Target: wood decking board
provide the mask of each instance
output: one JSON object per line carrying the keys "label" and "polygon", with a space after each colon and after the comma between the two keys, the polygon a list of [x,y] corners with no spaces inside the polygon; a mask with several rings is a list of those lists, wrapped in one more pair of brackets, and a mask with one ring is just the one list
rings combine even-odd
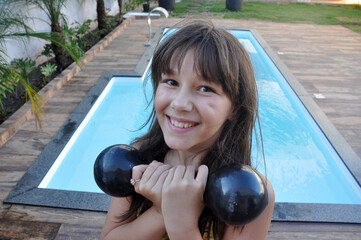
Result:
{"label": "wood decking board", "polygon": [[[325,95],[326,99],[314,100],[325,113],[359,156],[361,156],[361,104],[360,77],[361,35],[339,26],[325,26],[302,24],[292,24],[250,21],[228,20],[215,20],[216,24],[221,24],[227,28],[255,28],[276,53],[280,51],[279,57],[296,77],[309,94],[320,93]],[[108,45],[98,53],[88,64],[60,89],[56,91],[46,105],[48,120],[44,121],[42,129],[36,128],[33,118],[26,122],[14,136],[0,148],[0,201],[4,199],[69,116],[92,86],[105,71],[134,70],[145,49],[144,44],[148,38],[148,28],[145,20],[135,20]],[[98,212],[20,205],[11,205],[0,203],[0,239],[14,239],[29,238],[33,233],[35,239],[99,239],[106,213]],[[361,225],[357,224],[309,223],[295,223],[273,222],[267,239],[361,239]],[[161,24],[171,26],[181,19],[152,20],[152,29],[158,29]]]}
{"label": "wood decking board", "polygon": [[60,224],[56,223],[48,223],[32,221],[12,221],[0,219],[0,239],[35,239],[39,240],[44,239],[53,239],[55,238],[60,227]]}
{"label": "wood decking board", "polygon": [[101,235],[102,227],[101,225],[82,225],[62,224],[56,237],[55,236],[55,240],[80,240],[84,239],[89,240],[99,240]]}
{"label": "wood decking board", "polygon": [[50,222],[54,222],[63,224],[94,225],[102,225],[104,222],[106,213],[102,212],[88,211],[69,209],[54,208],[46,207],[33,206],[19,205],[13,205],[8,211],[6,215],[9,220],[29,221]]}
{"label": "wood decking board", "polygon": [[285,239],[302,239],[306,240],[311,239],[326,239],[330,240],[339,239],[361,239],[361,228],[359,224],[344,224],[322,223],[284,223],[276,222],[271,224],[271,228],[267,237],[267,240]]}

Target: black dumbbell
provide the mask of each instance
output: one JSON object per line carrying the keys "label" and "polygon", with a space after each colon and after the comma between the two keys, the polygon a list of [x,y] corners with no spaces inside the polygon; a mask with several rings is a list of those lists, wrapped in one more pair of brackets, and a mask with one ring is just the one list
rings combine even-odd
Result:
{"label": "black dumbbell", "polygon": [[[249,166],[245,165],[234,165],[225,166],[209,174],[206,187],[204,194],[204,200],[206,205],[212,212],[217,217],[228,225],[243,225],[250,222],[260,215],[268,204],[268,192],[265,184],[259,173]],[[134,191],[134,187],[129,183],[132,176],[132,168],[137,165],[142,164],[139,152],[134,148],[128,145],[120,144],[111,146],[103,150],[96,159],[94,166],[94,177],[99,188],[107,194],[116,197],[123,197],[130,196]]]}

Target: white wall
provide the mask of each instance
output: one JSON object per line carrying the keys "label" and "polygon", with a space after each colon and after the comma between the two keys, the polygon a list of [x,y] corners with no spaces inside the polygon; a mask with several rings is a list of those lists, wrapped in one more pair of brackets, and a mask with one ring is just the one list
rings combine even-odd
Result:
{"label": "white wall", "polygon": [[[119,13],[119,8],[117,0],[105,0],[105,5],[106,11],[108,15],[115,15]],[[124,0],[122,1],[125,2]]]}
{"label": "white wall", "polygon": [[[34,39],[36,38],[31,38],[24,43],[20,41],[8,40],[5,43],[5,48],[7,53],[9,57],[6,58],[9,62],[16,58],[25,58],[27,57],[37,61],[38,64],[43,62],[47,60],[44,56],[38,57],[41,53],[46,42],[44,40]],[[97,18],[96,9],[96,0],[70,0],[66,6],[63,10],[63,12],[66,16],[67,21],[69,26],[77,22],[81,24],[88,19],[93,20]],[[33,6],[23,8],[23,12],[27,14],[28,16],[36,18],[26,23],[36,32],[50,32],[50,28],[49,21],[45,13]],[[114,15],[118,13],[119,11],[117,0],[104,0],[107,14]],[[96,22],[92,26],[94,29],[96,26]]]}

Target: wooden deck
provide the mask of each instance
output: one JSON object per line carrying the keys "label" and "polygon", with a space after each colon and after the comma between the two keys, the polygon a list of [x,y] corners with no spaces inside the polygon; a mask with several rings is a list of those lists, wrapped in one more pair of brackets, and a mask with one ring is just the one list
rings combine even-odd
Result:
{"label": "wooden deck", "polygon": [[[36,128],[32,117],[23,124],[18,124],[19,128],[13,136],[3,144],[0,150],[0,239],[99,239],[100,234],[106,213],[97,212],[8,204],[1,203],[51,139],[104,71],[133,70],[146,49],[143,45],[146,41],[148,36],[148,28],[145,20],[135,20],[114,39],[91,60],[77,73],[59,89],[54,91],[47,104],[47,119],[43,124],[42,129]],[[228,20],[219,20],[215,22],[229,28],[252,28],[258,31],[303,86],[309,94],[320,93],[326,98],[314,100],[358,155],[361,156],[361,52],[361,35],[340,26],[325,26],[301,24],[290,24],[250,21]],[[295,223],[273,222],[267,239],[361,239],[361,224],[303,223]],[[171,26],[181,19],[152,20],[152,28],[156,29],[163,25]],[[9,122],[0,127],[12,126]]]}

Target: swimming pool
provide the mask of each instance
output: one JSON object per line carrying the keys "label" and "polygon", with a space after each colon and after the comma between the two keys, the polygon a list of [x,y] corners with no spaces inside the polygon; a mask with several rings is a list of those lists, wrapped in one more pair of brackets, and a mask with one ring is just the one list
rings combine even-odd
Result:
{"label": "swimming pool", "polygon": [[[239,37],[249,53],[255,67],[260,96],[260,114],[267,165],[267,175],[275,187],[277,206],[287,208],[304,206],[313,208],[314,204],[329,204],[336,206],[340,204],[353,206],[361,204],[360,197],[360,187],[322,132],[292,90],[271,60],[265,55],[259,58],[260,55],[265,54],[263,49],[249,31],[230,31]],[[92,171],[93,162],[98,153],[107,146],[117,143],[128,143],[139,132],[134,132],[144,121],[148,114],[144,111],[145,102],[142,87],[142,77],[137,77],[124,76],[120,78],[113,78],[110,83],[106,85],[105,89],[78,129],[70,139],[50,170],[39,186],[44,191],[56,190],[76,193],[88,192],[102,195],[93,180]],[[263,172],[262,160],[255,160],[258,169]],[[122,113],[114,115],[101,113],[103,111]],[[111,127],[110,122],[121,123]],[[308,171],[299,171],[308,165]],[[124,103],[126,104],[108,104],[109,102]],[[74,174],[68,175],[70,168]],[[79,160],[75,167],[74,159]],[[288,219],[279,214],[279,218]],[[136,111],[133,106],[140,106]],[[124,126],[124,122],[132,123]],[[131,105],[131,111],[126,110]],[[64,179],[69,180],[64,185]],[[135,112],[142,112],[141,116]],[[281,153],[280,149],[286,150]],[[292,203],[287,205],[281,203]],[[130,94],[128,89],[132,89]],[[103,127],[100,123],[105,123]],[[83,139],[83,144],[79,140]]]}

